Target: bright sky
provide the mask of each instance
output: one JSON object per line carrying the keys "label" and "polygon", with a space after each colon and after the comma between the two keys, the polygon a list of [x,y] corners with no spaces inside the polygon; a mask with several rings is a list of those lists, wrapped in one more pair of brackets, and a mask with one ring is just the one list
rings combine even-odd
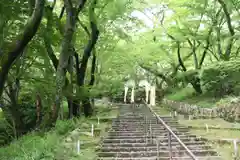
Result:
{"label": "bright sky", "polygon": [[152,19],[151,21],[148,17],[152,18],[152,14],[151,13],[146,11],[145,14],[146,12],[147,16],[143,13],[139,11],[136,10],[132,12],[131,15],[132,16],[140,19],[143,20],[143,21],[146,25],[147,27],[152,28],[153,28],[154,25]]}
{"label": "bright sky", "polygon": [[[153,19],[154,16],[153,15],[150,11],[146,10],[143,12],[145,13],[143,13],[139,11],[136,10],[132,12],[131,15],[132,16],[138,18],[144,22],[146,26],[147,27],[152,28],[154,27],[154,23],[153,20],[150,19]],[[165,16],[167,17],[172,15],[173,13],[174,15],[173,11],[168,9],[169,10],[165,10]],[[153,10],[152,10],[153,12],[155,11]]]}

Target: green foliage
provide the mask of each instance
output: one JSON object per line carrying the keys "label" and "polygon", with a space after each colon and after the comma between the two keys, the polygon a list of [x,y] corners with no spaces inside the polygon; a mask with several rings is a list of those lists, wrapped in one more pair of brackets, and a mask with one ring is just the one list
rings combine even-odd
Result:
{"label": "green foliage", "polygon": [[169,99],[178,101],[182,101],[187,99],[193,96],[194,96],[194,90],[190,87],[185,87],[187,88],[180,89],[176,89],[171,91],[172,93],[167,95],[166,97]]}
{"label": "green foliage", "polygon": [[0,159],[17,160],[25,160],[38,159],[42,159],[49,160],[54,159],[54,152],[58,147],[60,143],[61,139],[57,134],[53,132],[49,132],[42,136],[40,136],[35,133],[31,133],[29,134],[24,136],[17,141],[12,143],[8,146],[0,149]]}
{"label": "green foliage", "polygon": [[240,89],[240,61],[238,60],[232,60],[230,61],[223,61],[215,63],[204,68],[201,73],[201,84],[203,88],[205,93],[211,95],[218,97],[220,97],[231,94],[238,95],[239,95]]}
{"label": "green foliage", "polygon": [[175,80],[176,82],[180,82],[189,83],[194,82],[196,79],[197,78],[199,77],[199,71],[197,70],[189,70],[185,72],[180,72],[176,75]]}
{"label": "green foliage", "polygon": [[74,120],[63,120],[61,121],[57,121],[56,126],[55,124],[55,129],[56,133],[60,135],[64,135],[75,128],[76,128],[76,122],[75,124]]}
{"label": "green foliage", "polygon": [[[71,141],[73,149],[72,147],[69,151],[69,146],[65,146],[64,138],[68,137],[75,128],[79,128],[80,130],[90,132],[91,130],[91,125],[97,126],[97,117],[92,117],[92,119],[81,118],[81,119],[66,120],[62,121],[62,120],[57,121],[56,125],[57,126],[50,131],[45,133],[39,132],[32,132],[27,134],[23,136],[17,140],[12,142],[10,145],[0,148],[0,159],[3,160],[50,160],[57,159],[55,160],[66,159],[76,160],[79,159],[94,159],[95,153],[95,147],[99,145],[99,137],[94,137],[81,134],[74,138],[80,139],[83,142],[87,141],[92,143],[81,146],[81,154],[76,156],[75,147],[75,143]],[[117,113],[112,109],[107,106],[96,106],[97,115],[101,119],[105,118],[109,120],[105,122],[101,120],[99,128],[103,133],[110,121],[110,124],[112,120],[107,118],[111,117],[115,117]]]}
{"label": "green foliage", "polygon": [[188,86],[189,87],[184,87],[186,88],[172,90],[172,92],[171,93],[166,95],[166,98],[171,100],[185,102],[191,104],[196,105],[200,107],[209,108],[217,106],[215,105],[222,99],[210,97],[211,96],[203,94],[201,95],[197,95],[192,87]]}
{"label": "green foliage", "polygon": [[22,118],[24,123],[28,129],[33,128],[35,126],[37,117],[36,114],[36,106],[33,100],[33,98],[31,94],[25,94],[21,96],[19,102],[18,106],[20,109],[20,111],[23,117]]}
{"label": "green foliage", "polygon": [[15,138],[16,138],[14,134],[14,130],[15,131],[11,121],[10,121],[5,118],[0,118],[0,146],[1,146],[8,143]]}

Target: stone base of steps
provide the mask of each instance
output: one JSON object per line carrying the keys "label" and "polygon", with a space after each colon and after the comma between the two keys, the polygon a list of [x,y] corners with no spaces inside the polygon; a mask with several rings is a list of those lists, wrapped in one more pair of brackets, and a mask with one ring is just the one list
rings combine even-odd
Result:
{"label": "stone base of steps", "polygon": [[[129,121],[125,120],[123,121],[112,121],[113,126],[114,125],[129,124],[134,124],[143,125],[147,123],[147,124],[151,124],[150,123],[154,125],[156,124],[157,126],[158,124],[160,128],[162,125],[161,123],[156,121],[151,122],[147,122],[140,120],[142,121],[138,120],[140,121]],[[181,125],[176,121],[166,121],[165,123],[169,125],[171,125],[176,126],[174,125],[178,126]]]}
{"label": "stone base of steps", "polygon": [[[122,158],[129,157],[136,157],[134,158],[140,157],[138,158],[145,157],[149,157],[158,156],[165,157],[169,156],[169,151],[160,150],[159,152],[155,151],[143,152],[133,152],[135,151],[127,152],[100,152],[98,153],[99,157],[124,157]],[[191,150],[194,155],[197,156],[217,156],[216,152],[211,150]],[[184,150],[181,150],[177,151],[172,151],[172,156],[177,157],[187,156],[186,155],[186,151]]]}
{"label": "stone base of steps", "polygon": [[[102,147],[99,153],[99,160],[165,160],[169,160],[168,133],[161,123],[153,115],[146,107],[139,105],[141,106],[136,107],[124,106],[120,107],[120,116],[112,121],[112,129],[108,132],[108,136],[103,141]],[[220,160],[221,158],[217,156],[217,151],[212,150],[211,146],[205,144],[205,142],[195,136],[190,134],[188,128],[180,125],[176,119],[169,116],[160,116],[165,122],[165,123],[169,125],[173,131],[198,158],[198,160]],[[172,146],[173,156],[173,160],[177,159],[188,160],[192,159],[186,153],[183,147],[172,137]],[[151,136],[146,137],[147,133],[150,129],[146,130],[146,127],[150,128],[150,124],[151,126]],[[157,150],[156,138],[160,142]],[[159,156],[157,159],[157,155]]]}
{"label": "stone base of steps", "polygon": [[[159,120],[155,117],[141,117],[137,116],[139,117],[133,117],[126,116],[122,117],[119,117],[111,119],[114,121],[130,121],[134,122],[139,121],[149,121],[156,122]],[[177,119],[169,118],[165,119],[162,119],[166,122],[177,122]]]}
{"label": "stone base of steps", "polygon": [[[145,129],[143,128],[131,128],[125,127],[127,128],[113,128],[110,130],[115,131],[130,131],[128,132],[134,131],[145,132]],[[164,133],[168,132],[166,130],[162,128],[163,129],[159,128],[152,128],[151,131],[154,132],[159,132]],[[173,132],[177,132],[175,131],[182,132],[187,132],[190,130],[186,128],[180,128],[178,129],[172,129]],[[150,130],[149,126],[147,130],[150,131]]]}
{"label": "stone base of steps", "polygon": [[[151,138],[155,138],[162,139],[167,138],[167,134],[166,136],[143,136],[145,135],[138,136],[132,135],[134,136],[125,136],[118,135],[114,136],[108,136],[107,139],[140,139]],[[180,135],[178,136],[181,140],[181,138],[197,138],[197,136],[195,135]],[[200,139],[199,137],[198,139]]]}
{"label": "stone base of steps", "polygon": [[[103,152],[129,152],[133,151],[134,152],[139,152],[154,151],[161,150],[165,151],[170,149],[169,148],[166,144],[166,146],[158,146],[158,148],[157,148],[156,144],[155,146],[138,147],[126,147],[118,146],[114,148],[115,147],[103,147],[100,149],[102,153]],[[211,147],[212,146],[204,145],[190,145],[187,147],[191,150],[212,150]],[[183,150],[183,147],[178,145],[179,146],[172,146],[172,150],[175,151],[179,150]]]}
{"label": "stone base of steps", "polygon": [[[145,119],[143,118],[152,119],[158,119],[152,115],[151,116],[149,115],[145,115],[141,113],[137,113],[136,115],[128,114],[130,115],[120,115],[116,118],[114,119],[122,119],[120,118],[125,119],[123,118],[131,119],[135,119],[133,120],[140,119]],[[171,120],[175,120],[177,119],[170,116],[160,116],[160,118],[164,120],[164,121]]]}
{"label": "stone base of steps", "polygon": [[[132,139],[108,139],[108,138],[103,140],[103,143],[145,143],[146,139],[150,139],[154,141],[155,141],[158,139],[153,137],[151,138],[140,138],[136,139],[138,138]],[[181,140],[183,143],[188,142],[198,142],[202,140],[197,138],[192,138],[184,137],[186,138],[181,138]],[[166,137],[162,138],[160,139],[159,137],[158,141],[161,143],[164,142],[168,142],[168,138]],[[175,139],[172,139],[172,142],[179,142]]]}
{"label": "stone base of steps", "polygon": [[[112,130],[108,132],[108,135],[111,136],[141,136],[146,135],[146,133],[142,131],[143,132],[135,131],[131,131],[127,132],[123,131],[112,131]],[[153,135],[158,136],[166,136],[169,134],[166,132],[154,132],[153,130]],[[182,135],[189,135],[192,133],[188,132],[181,132],[175,131],[177,132],[174,132],[177,136]]]}
{"label": "stone base of steps", "polygon": [[[122,127],[127,126],[136,127],[150,125],[153,127],[158,127],[156,128],[160,127],[158,128],[164,128],[164,126],[160,123],[152,123],[151,121],[151,124],[149,123],[139,121],[137,122],[114,122],[112,123],[112,127],[115,127],[120,126],[118,127],[124,126]],[[185,128],[189,128],[184,126],[183,126],[177,123],[175,124],[171,124],[172,126],[170,127],[176,127]]]}
{"label": "stone base of steps", "polygon": [[[107,157],[99,158],[96,160],[169,160],[169,157],[158,157],[158,158],[154,156],[153,157],[149,157],[133,158],[123,158]],[[198,157],[197,156],[198,160],[224,160],[221,157],[217,156],[212,156],[210,157]],[[172,157],[172,160],[191,160],[193,159],[188,156],[184,156],[186,157]]]}
{"label": "stone base of steps", "polygon": [[[141,147],[152,146],[152,147],[156,146],[156,143],[120,143],[122,144],[118,143],[104,143],[103,142],[102,147]],[[205,143],[201,141],[197,142],[185,142],[186,147],[187,146],[192,145],[205,145]],[[177,142],[172,142],[172,144],[171,142],[172,146],[177,146],[180,144]],[[167,143],[161,143],[160,146],[166,146],[169,144]]]}

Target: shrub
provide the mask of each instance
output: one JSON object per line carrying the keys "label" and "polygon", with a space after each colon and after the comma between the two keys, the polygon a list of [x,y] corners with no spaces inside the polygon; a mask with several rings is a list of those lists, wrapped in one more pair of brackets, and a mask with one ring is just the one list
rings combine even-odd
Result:
{"label": "shrub", "polygon": [[240,60],[232,60],[230,61],[223,61],[215,63],[204,68],[200,74],[201,84],[205,93],[217,97],[221,97],[227,95],[233,94],[234,95],[239,95],[240,87]]}
{"label": "shrub", "polygon": [[9,145],[5,147],[2,147],[0,151],[0,159],[5,160],[34,160],[32,159],[39,160],[50,160],[55,159],[54,156],[55,150],[59,148],[62,137],[61,137],[54,132],[50,132],[43,135],[45,136],[39,136],[35,133],[34,132],[27,134],[15,141],[14,141]]}

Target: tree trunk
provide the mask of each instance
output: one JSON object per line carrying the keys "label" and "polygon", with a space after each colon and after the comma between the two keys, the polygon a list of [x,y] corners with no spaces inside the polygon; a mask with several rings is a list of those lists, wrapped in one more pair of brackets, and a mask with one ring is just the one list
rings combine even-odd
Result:
{"label": "tree trunk", "polygon": [[90,98],[88,97],[86,98],[82,101],[83,105],[84,113],[85,117],[89,117],[92,116],[93,112],[92,106],[91,105]]}
{"label": "tree trunk", "polygon": [[41,98],[39,94],[37,94],[36,99],[36,110],[37,118],[36,125],[39,126],[42,120],[42,105]]}
{"label": "tree trunk", "polygon": [[79,112],[80,106],[79,101],[77,100],[73,100],[75,99],[71,100],[69,97],[67,100],[68,104],[69,114],[68,113],[68,118],[77,117],[81,116],[80,115],[80,110]]}
{"label": "tree trunk", "polygon": [[[78,83],[77,83],[79,87],[83,87],[84,85],[85,76],[88,62],[89,58],[94,47],[97,42],[99,35],[99,31],[97,27],[95,16],[95,12],[96,0],[94,0],[91,4],[89,10],[89,17],[91,29],[91,33],[90,38],[86,47],[85,47],[83,56],[81,61],[81,65],[79,69],[78,70],[77,77]],[[83,96],[84,97],[82,102],[83,102],[84,113],[86,117],[91,116],[93,112],[92,113],[92,109],[89,97]]]}
{"label": "tree trunk", "polygon": [[[53,32],[52,28],[53,24],[53,7],[55,6],[50,7],[49,5],[47,8],[46,6],[45,13],[46,11],[47,25],[46,30],[44,36],[44,41],[45,47],[47,51],[49,57],[56,71],[57,71],[57,69],[59,61],[54,53],[53,49],[51,45],[51,35]],[[80,105],[75,105],[74,100],[74,98],[72,98],[67,95],[66,98],[68,103],[68,107],[69,111],[68,118],[71,118],[73,116],[79,116],[78,112],[74,112],[74,107],[78,106]],[[64,88],[68,88],[67,87],[69,84],[70,83],[67,77],[65,79],[65,84]],[[65,32],[63,31],[59,30],[61,31],[60,32]],[[61,34],[65,35],[63,33]],[[75,53],[75,50],[74,51]]]}
{"label": "tree trunk", "polygon": [[55,123],[58,117],[58,115],[62,101],[63,89],[64,86],[66,81],[66,73],[70,57],[73,52],[72,49],[72,41],[76,23],[76,11],[75,7],[74,9],[70,0],[66,0],[64,4],[65,4],[67,16],[66,14],[66,21],[64,35],[61,46],[61,50],[59,60],[58,66],[56,74],[56,91],[55,102],[52,107],[52,110],[44,122],[41,127],[46,128],[52,127]]}
{"label": "tree trunk", "polygon": [[[86,99],[83,101],[84,113],[86,117],[92,116],[93,112],[94,99],[93,101],[93,98],[91,102],[90,96],[89,98],[88,96],[84,98]],[[89,92],[91,88],[94,84],[95,80],[95,76],[96,62],[96,51],[97,50],[93,49],[93,56],[91,70],[91,78],[89,84],[88,92]]]}
{"label": "tree trunk", "polygon": [[65,6],[67,11],[67,15],[65,27],[65,31],[62,43],[60,56],[59,60],[59,64],[57,69],[56,78],[56,90],[55,105],[56,105],[53,111],[52,123],[55,123],[57,119],[58,115],[58,114],[62,100],[63,88],[65,84],[66,74],[67,69],[69,60],[72,53],[72,40],[75,29],[75,18],[76,14],[72,7],[72,4],[68,2],[70,1],[65,1]]}
{"label": "tree trunk", "polygon": [[[5,117],[11,122],[15,124],[12,124],[16,134],[15,136],[18,137],[25,133],[26,131],[26,127],[24,123],[22,118],[23,116],[20,110],[19,111],[19,106],[17,102],[17,92],[16,88],[13,88],[13,84],[9,81],[8,82],[8,91],[6,91],[8,96],[9,96],[11,102],[9,106],[6,106],[6,105],[2,107],[4,115],[5,114],[10,116]],[[14,127],[15,125],[15,129]]]}
{"label": "tree trunk", "polygon": [[196,92],[196,93],[201,94],[202,94],[201,83],[200,85],[200,80],[201,79],[197,78],[192,82],[191,83],[193,87]]}
{"label": "tree trunk", "polygon": [[224,0],[218,0],[219,3],[223,9],[226,19],[228,27],[228,29],[230,33],[231,36],[227,43],[226,51],[225,52],[224,57],[223,55],[224,60],[229,60],[230,58],[231,53],[234,40],[234,37],[235,33],[234,29],[232,25],[231,18],[231,16],[228,10],[226,3],[225,4]]}

